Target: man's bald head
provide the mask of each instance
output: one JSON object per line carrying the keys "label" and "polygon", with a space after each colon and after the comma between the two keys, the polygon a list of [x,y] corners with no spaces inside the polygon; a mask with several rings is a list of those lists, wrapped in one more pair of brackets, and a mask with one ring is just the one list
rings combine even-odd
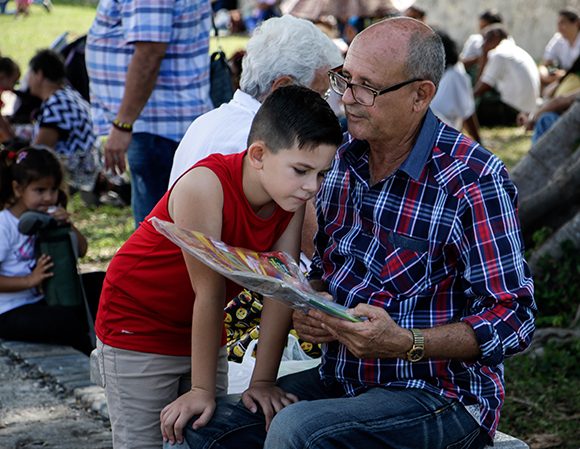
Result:
{"label": "man's bald head", "polygon": [[408,17],[398,17],[381,21],[370,26],[357,35],[351,45],[355,46],[364,45],[369,53],[369,57],[378,65],[386,66],[392,64],[401,65],[404,74],[409,78],[431,80],[437,87],[445,69],[445,54],[441,39],[431,28],[422,22]]}

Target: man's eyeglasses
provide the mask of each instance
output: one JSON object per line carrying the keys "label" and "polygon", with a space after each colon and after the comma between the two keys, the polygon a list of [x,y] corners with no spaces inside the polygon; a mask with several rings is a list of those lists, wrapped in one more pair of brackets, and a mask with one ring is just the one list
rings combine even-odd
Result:
{"label": "man's eyeglasses", "polygon": [[376,89],[363,85],[349,82],[342,74],[342,65],[328,71],[330,85],[333,91],[342,96],[348,88],[350,88],[355,101],[364,106],[373,106],[376,97],[384,94],[398,90],[407,85],[417,81],[424,81],[423,79],[415,78],[381,89]]}

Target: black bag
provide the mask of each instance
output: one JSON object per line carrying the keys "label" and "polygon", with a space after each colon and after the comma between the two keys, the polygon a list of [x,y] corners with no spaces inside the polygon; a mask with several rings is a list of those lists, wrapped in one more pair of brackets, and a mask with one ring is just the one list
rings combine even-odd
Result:
{"label": "black bag", "polygon": [[234,92],[232,77],[233,75],[224,52],[219,44],[219,31],[216,26],[214,19],[213,12],[211,18],[212,22],[212,26],[216,40],[218,41],[218,50],[214,52],[210,55],[210,95],[214,108],[218,108],[221,104],[228,102],[232,99]]}
{"label": "black bag", "polygon": [[232,73],[225,54],[222,50],[218,50],[210,55],[210,96],[214,106],[216,108],[232,99],[234,92],[233,93]]}

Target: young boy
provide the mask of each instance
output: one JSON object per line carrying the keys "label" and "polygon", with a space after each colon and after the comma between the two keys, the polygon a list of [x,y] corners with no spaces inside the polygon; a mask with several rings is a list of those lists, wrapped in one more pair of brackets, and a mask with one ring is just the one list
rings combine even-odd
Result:
{"label": "young boy", "polygon": [[[223,326],[223,308],[227,300],[242,290],[194,259],[155,231],[146,219],[114,257],[107,272],[96,322],[98,341],[96,353],[109,407],[115,448],[148,448],[159,447],[161,437],[172,442],[182,440],[182,430],[189,419],[195,415],[194,428],[203,427],[213,416],[216,394],[225,394],[227,387],[227,364]],[[246,152],[230,155],[214,154],[198,163],[181,177],[149,214],[175,223],[184,228],[196,230],[232,245],[259,251],[283,250],[298,258],[304,205],[316,193],[342,139],[337,120],[327,103],[317,93],[302,87],[291,86],[278,89],[264,101],[253,121]],[[266,300],[262,314],[261,335],[256,365],[249,388],[244,394],[244,403],[252,412],[260,407],[269,422],[274,413],[298,399],[274,386],[278,367],[291,319],[291,310],[277,301]],[[158,430],[160,411],[162,433]]]}

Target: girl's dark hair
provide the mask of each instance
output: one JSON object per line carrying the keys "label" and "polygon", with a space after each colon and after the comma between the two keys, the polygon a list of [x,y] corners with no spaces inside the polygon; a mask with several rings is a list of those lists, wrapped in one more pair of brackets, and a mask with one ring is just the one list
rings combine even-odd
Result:
{"label": "girl's dark hair", "polygon": [[60,188],[63,180],[63,171],[60,163],[55,154],[49,149],[37,147],[27,147],[17,151],[7,150],[0,151],[0,209],[14,204],[14,196],[12,182],[15,181],[21,186],[25,187],[32,182],[48,177],[53,177],[56,187]]}
{"label": "girl's dark hair", "polygon": [[278,88],[268,96],[262,104],[253,120],[248,139],[248,146],[257,141],[263,141],[273,153],[285,149],[290,149],[297,145],[300,149],[313,147],[322,144],[328,144],[338,146],[342,143],[342,132],[336,116],[326,101],[317,93],[305,87],[293,85]]}
{"label": "girl's dark hair", "polygon": [[19,73],[19,68],[17,64],[11,58],[5,57],[0,57],[0,73],[10,77],[15,75],[18,71]]}
{"label": "girl's dark hair", "polygon": [[37,73],[41,71],[46,79],[56,83],[62,83],[66,78],[66,71],[63,58],[57,53],[47,49],[38,51],[34,57],[30,60],[29,65],[31,70]]}

